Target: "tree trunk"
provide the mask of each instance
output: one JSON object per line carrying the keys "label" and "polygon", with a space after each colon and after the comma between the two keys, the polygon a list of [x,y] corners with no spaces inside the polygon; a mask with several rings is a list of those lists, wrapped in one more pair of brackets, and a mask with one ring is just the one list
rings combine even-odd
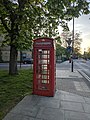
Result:
{"label": "tree trunk", "polygon": [[2,52],[0,48],[0,62],[2,62]]}
{"label": "tree trunk", "polygon": [[9,73],[10,75],[14,75],[18,74],[17,67],[17,58],[18,52],[15,46],[13,45],[11,45],[10,48],[10,56],[9,69]]}

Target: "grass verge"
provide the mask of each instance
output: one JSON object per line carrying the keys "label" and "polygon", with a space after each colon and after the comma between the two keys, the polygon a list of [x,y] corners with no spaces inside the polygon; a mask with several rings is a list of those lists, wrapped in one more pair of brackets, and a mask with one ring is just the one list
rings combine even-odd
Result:
{"label": "grass verge", "polygon": [[14,76],[12,76],[8,75],[8,71],[4,70],[0,70],[0,120],[2,120],[3,117],[9,112],[12,107],[13,107],[25,96],[32,93],[32,78],[33,74],[31,69],[27,69],[23,70],[20,70],[18,75]]}

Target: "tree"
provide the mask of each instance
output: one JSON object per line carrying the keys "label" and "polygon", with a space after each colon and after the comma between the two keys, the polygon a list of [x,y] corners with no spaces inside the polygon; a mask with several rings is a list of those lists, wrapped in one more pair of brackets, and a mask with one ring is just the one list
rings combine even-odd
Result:
{"label": "tree", "polygon": [[[55,38],[56,42],[56,59],[58,60],[59,59],[63,60],[69,58],[70,54],[66,51],[66,48],[62,46],[61,38],[59,37],[57,37]],[[63,58],[63,55],[67,57]]]}
{"label": "tree", "polygon": [[2,52],[0,48],[0,62],[2,62]]}
{"label": "tree", "polygon": [[[18,49],[26,48],[30,47],[31,42],[32,42],[31,40],[33,35],[32,33],[32,29],[31,29],[33,27],[32,20],[30,22],[30,16],[31,15],[32,16],[34,17],[34,13],[32,13],[32,6],[28,6],[33,3],[34,3],[34,0],[30,1],[26,0],[18,0],[18,1],[14,3],[13,1],[7,0],[1,0],[0,3],[0,20],[1,26],[3,30],[3,34],[5,35],[5,41],[3,41],[3,44],[6,44],[10,45],[10,55],[9,70],[9,74],[14,75],[12,74],[16,74],[18,73],[17,68],[17,59]],[[39,0],[38,1],[37,3],[35,2],[36,5],[38,5]],[[29,11],[30,13],[31,14],[29,15]],[[30,29],[30,26],[31,24],[31,28]]]}
{"label": "tree", "polygon": [[87,52],[87,56],[90,60],[90,48],[88,48]]}
{"label": "tree", "polygon": [[58,57],[62,57],[62,55],[66,55],[66,49],[59,44],[56,44],[56,56],[58,60]]}
{"label": "tree", "polygon": [[80,54],[80,47],[82,40],[82,38],[80,38],[80,33],[76,33],[75,35],[74,44],[74,53],[78,55]]}
{"label": "tree", "polygon": [[[80,38],[81,33],[80,32],[76,32],[78,33],[75,33],[74,38],[74,54],[78,54],[76,55],[80,54],[80,47],[82,40],[82,38]],[[66,41],[66,45],[68,46],[68,43],[67,43],[70,38],[71,40],[71,44],[70,45],[72,48],[72,41],[73,33],[69,31],[63,31],[62,36],[65,41]]]}
{"label": "tree", "polygon": [[[9,74],[16,74],[18,73],[17,68],[17,58],[18,50],[21,49],[25,49],[29,48],[33,38],[43,36],[47,36],[52,37],[56,35],[57,31],[57,26],[60,24],[64,26],[64,23],[66,23],[62,20],[68,20],[72,19],[73,16],[77,17],[80,15],[80,11],[83,13],[88,14],[89,12],[88,8],[89,4],[86,0],[70,0],[66,1],[66,0],[44,0],[17,0],[17,2],[13,2],[13,0],[1,0],[0,3],[0,20],[1,30],[2,32],[5,36],[5,42],[4,40],[3,44],[8,44],[10,47],[10,59],[9,70]],[[73,1],[77,2],[75,7],[72,7],[72,5]]]}

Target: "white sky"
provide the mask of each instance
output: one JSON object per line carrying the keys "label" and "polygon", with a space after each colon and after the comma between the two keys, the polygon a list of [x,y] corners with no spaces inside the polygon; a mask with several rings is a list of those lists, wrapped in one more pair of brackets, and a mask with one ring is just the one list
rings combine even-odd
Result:
{"label": "white sky", "polygon": [[[82,43],[81,44],[82,52],[83,52],[85,48],[86,52],[89,46],[90,48],[90,21],[89,17],[90,19],[90,14],[88,15],[82,15],[78,18],[75,18],[74,21],[74,28],[76,32],[81,32]],[[72,29],[72,24],[73,24],[71,20],[68,24],[71,32],[73,28]]]}
{"label": "white sky", "polygon": [[[88,51],[87,50],[89,46],[90,49],[90,21],[89,17],[90,19],[90,14],[87,15],[82,15],[78,18],[75,18],[74,21],[74,28],[75,32],[78,32],[76,33],[80,32],[81,34],[82,41],[81,46],[81,50],[83,54],[84,50]],[[69,23],[68,21],[68,25],[71,32],[73,29],[73,24],[72,19]],[[61,33],[62,32],[62,28],[60,26],[59,28],[59,32]]]}

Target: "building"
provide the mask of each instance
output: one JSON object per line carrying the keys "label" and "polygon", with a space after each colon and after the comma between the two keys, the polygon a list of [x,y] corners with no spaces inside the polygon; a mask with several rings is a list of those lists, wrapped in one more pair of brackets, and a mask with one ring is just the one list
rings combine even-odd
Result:
{"label": "building", "polygon": [[[5,47],[0,47],[0,62],[9,62],[10,59],[10,47],[9,46],[5,46]],[[17,58],[17,61],[20,61],[20,55],[22,55],[22,60],[23,58],[32,58],[32,50],[22,51],[22,52],[18,51],[18,58]],[[1,46],[1,43],[3,41],[3,36],[0,36],[0,46]],[[21,53],[23,53],[21,54]]]}

